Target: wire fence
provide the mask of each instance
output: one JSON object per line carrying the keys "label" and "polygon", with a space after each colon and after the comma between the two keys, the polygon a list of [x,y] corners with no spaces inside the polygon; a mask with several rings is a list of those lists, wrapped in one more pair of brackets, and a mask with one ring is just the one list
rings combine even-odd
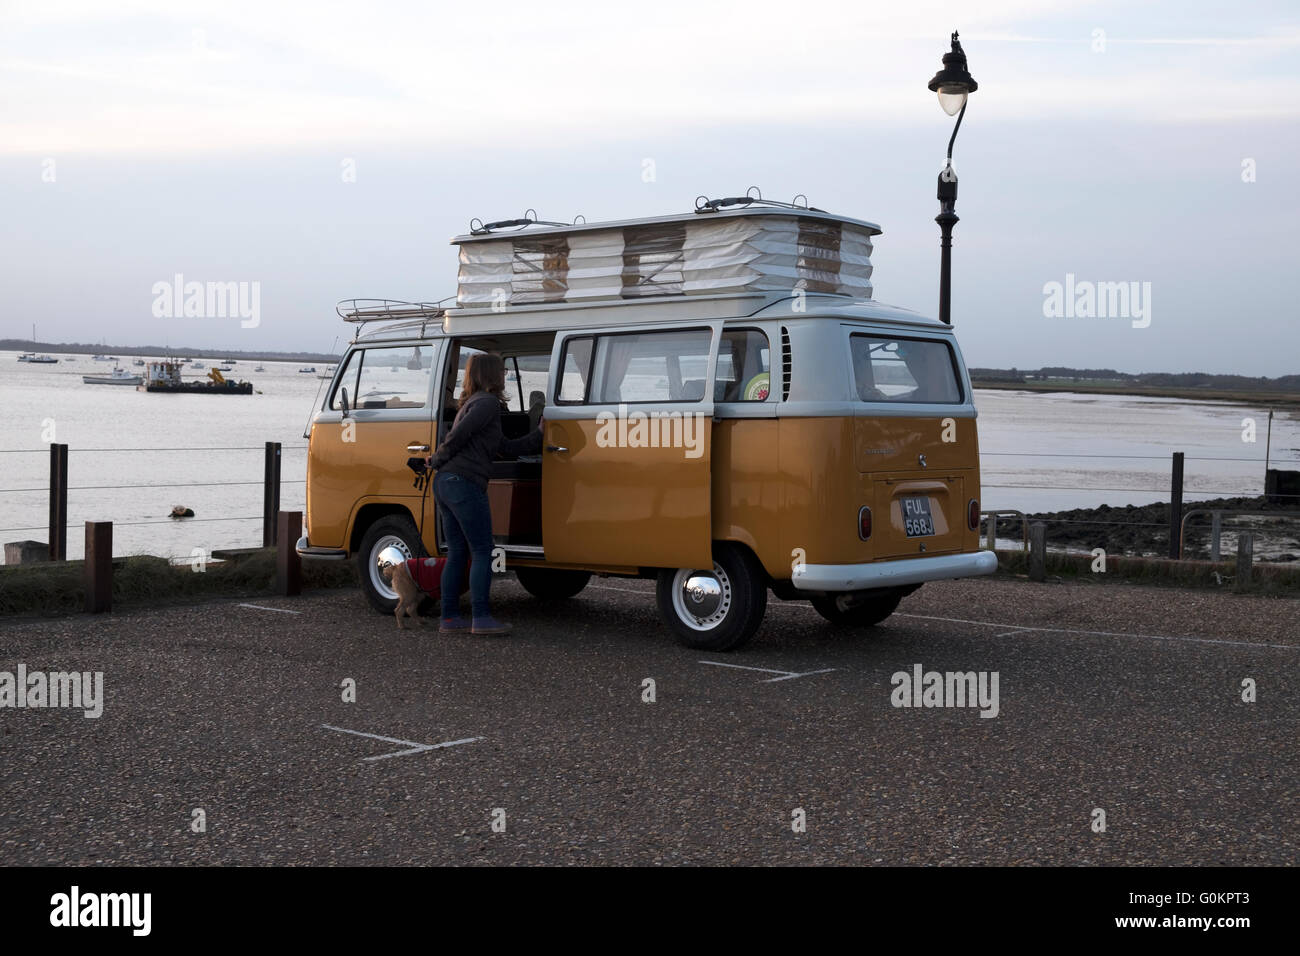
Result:
{"label": "wire fence", "polygon": [[[1159,494],[1173,496],[1172,486],[1156,487],[1149,485],[1087,485],[991,482],[982,484],[983,489],[1039,491],[1091,494]],[[258,480],[189,481],[67,485],[64,492],[92,492],[152,489],[247,487],[267,484],[269,477]],[[1005,458],[1069,460],[1170,461],[1173,452],[1169,450],[1150,454],[1111,454],[1056,452],[981,451],[980,459]],[[243,446],[215,446],[135,447],[89,447],[70,450],[69,455],[132,453],[139,454],[182,452],[188,454],[267,451],[265,445]],[[1288,504],[1300,504],[1300,493],[1288,492],[1188,487],[1185,480],[1182,492],[1190,495],[1235,498],[1258,498],[1267,493],[1269,499]],[[1259,466],[1300,465],[1300,459],[1202,455],[1184,456],[1184,462],[1244,463]],[[1169,529],[1168,522],[1110,520],[1054,517],[1043,519],[1054,524]],[[267,514],[185,518],[185,522],[226,523],[267,520]],[[1263,534],[1294,535],[1294,531],[1278,529],[1276,525],[1254,523],[1248,526],[1234,525],[1226,529],[1231,532],[1246,531]],[[49,455],[51,446],[0,450],[0,455]],[[0,488],[0,495],[53,492],[52,486]],[[133,527],[174,523],[174,518],[114,522],[116,526]],[[2,534],[46,530],[47,524],[0,528]],[[306,452],[308,444],[279,445],[279,452]],[[305,485],[306,479],[282,479],[276,470],[277,493],[279,485]],[[1199,530],[1210,519],[1206,517],[1192,519],[1191,524]]]}

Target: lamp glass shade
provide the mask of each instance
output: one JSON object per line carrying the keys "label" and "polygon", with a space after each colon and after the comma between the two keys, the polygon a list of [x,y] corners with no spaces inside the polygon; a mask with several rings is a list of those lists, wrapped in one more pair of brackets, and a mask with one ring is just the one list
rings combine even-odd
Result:
{"label": "lamp glass shade", "polygon": [[939,102],[946,115],[955,116],[965,104],[967,97],[967,90],[963,88],[951,87],[945,88],[941,87],[937,92]]}

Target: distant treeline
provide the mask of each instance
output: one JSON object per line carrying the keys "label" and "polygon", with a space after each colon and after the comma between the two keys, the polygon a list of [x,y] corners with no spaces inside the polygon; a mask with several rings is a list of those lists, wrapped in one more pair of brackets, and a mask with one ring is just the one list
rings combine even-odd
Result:
{"label": "distant treeline", "polygon": [[1013,369],[973,368],[969,369],[972,380],[976,382],[1002,382],[1025,383],[1058,381],[1076,383],[1108,383],[1167,388],[1196,388],[1241,391],[1300,392],[1300,373],[1273,378],[1197,372],[1179,373],[1125,373],[1110,369],[1078,369],[1066,367],[1045,367],[1035,370]]}
{"label": "distant treeline", "polygon": [[29,339],[0,339],[0,351],[34,352],[57,354],[107,354],[137,356],[177,356],[218,359],[232,357],[238,360],[308,362],[332,362],[338,360],[338,355],[309,352],[240,351],[152,345],[136,346],[113,346],[96,343],[34,343]]}

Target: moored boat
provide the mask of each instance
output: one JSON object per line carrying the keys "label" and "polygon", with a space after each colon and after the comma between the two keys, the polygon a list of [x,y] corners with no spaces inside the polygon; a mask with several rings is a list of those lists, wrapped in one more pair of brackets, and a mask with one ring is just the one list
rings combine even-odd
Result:
{"label": "moored boat", "polygon": [[83,375],[83,383],[101,385],[126,385],[135,386],[141,384],[142,377],[116,366],[109,375]]}

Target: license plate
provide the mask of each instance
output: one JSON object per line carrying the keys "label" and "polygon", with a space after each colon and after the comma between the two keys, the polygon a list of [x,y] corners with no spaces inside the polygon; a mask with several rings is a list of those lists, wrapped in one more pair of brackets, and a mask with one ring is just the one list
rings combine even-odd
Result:
{"label": "license plate", "polygon": [[912,497],[901,499],[902,513],[906,537],[933,536],[935,533],[930,506],[930,499],[926,497]]}

